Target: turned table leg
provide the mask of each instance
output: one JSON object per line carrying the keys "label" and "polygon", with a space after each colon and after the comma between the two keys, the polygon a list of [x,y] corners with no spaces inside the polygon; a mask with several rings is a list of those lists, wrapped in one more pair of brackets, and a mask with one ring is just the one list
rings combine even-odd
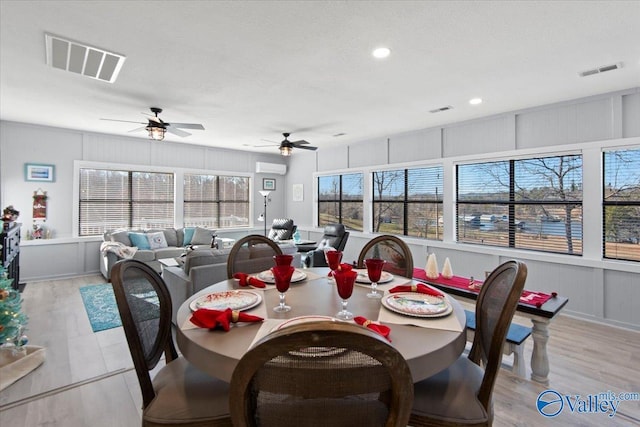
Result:
{"label": "turned table leg", "polygon": [[547,385],[549,384],[548,373],[549,375],[549,361],[547,351],[547,344],[549,336],[548,326],[549,322],[549,319],[536,318],[538,319],[531,318],[533,325],[532,329],[533,343],[533,350],[531,358],[531,367],[532,371],[531,375],[531,379],[537,382]]}

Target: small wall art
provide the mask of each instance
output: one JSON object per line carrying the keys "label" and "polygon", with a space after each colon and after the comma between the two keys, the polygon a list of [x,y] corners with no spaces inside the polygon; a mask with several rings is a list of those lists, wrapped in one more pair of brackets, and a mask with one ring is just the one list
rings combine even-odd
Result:
{"label": "small wall art", "polygon": [[55,165],[38,164],[26,163],[24,167],[25,177],[25,181],[51,182],[55,181]]}
{"label": "small wall art", "polygon": [[271,178],[263,178],[263,190],[273,191],[276,190],[276,180]]}
{"label": "small wall art", "polygon": [[304,189],[303,184],[293,184],[292,188],[293,196],[293,201],[303,201],[304,197]]}

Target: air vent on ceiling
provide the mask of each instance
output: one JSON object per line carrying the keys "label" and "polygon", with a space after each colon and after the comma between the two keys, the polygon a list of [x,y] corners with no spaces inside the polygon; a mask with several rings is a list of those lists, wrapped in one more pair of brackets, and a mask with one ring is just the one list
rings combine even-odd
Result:
{"label": "air vent on ceiling", "polygon": [[124,55],[119,54],[107,51],[103,49],[59,37],[45,32],[46,58],[47,64],[53,67],[79,74],[95,79],[113,83],[116,79],[126,58]]}
{"label": "air vent on ceiling", "polygon": [[588,70],[577,73],[580,75],[578,76],[584,77],[593,75],[622,68],[623,64],[621,63],[617,63],[615,64],[607,65]]}
{"label": "air vent on ceiling", "polygon": [[436,113],[446,111],[452,109],[453,109],[453,107],[449,105],[450,106],[446,106],[435,109],[428,111],[431,113]]}

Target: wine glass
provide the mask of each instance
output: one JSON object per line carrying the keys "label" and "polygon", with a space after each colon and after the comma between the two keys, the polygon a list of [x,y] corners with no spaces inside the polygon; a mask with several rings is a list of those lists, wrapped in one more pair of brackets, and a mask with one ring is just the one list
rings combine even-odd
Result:
{"label": "wine glass", "polygon": [[293,260],[293,255],[283,254],[279,254],[281,255],[277,255],[273,256],[274,261],[277,266],[290,266]]}
{"label": "wine glass", "polygon": [[335,274],[335,269],[336,271],[339,267],[342,259],[343,253],[332,248],[325,248],[324,251],[325,259],[331,271],[328,276],[331,277]]}
{"label": "wine glass", "polygon": [[378,283],[380,279],[383,268],[386,261],[381,259],[373,258],[364,260],[367,269],[368,277],[371,282],[371,291],[366,296],[370,298],[381,298],[382,294],[378,293],[376,288]]}
{"label": "wine glass", "polygon": [[357,271],[352,270],[349,268],[336,268],[333,272],[333,276],[337,286],[338,295],[342,298],[342,309],[335,315],[338,319],[345,320],[350,320],[354,318],[353,313],[347,311],[348,300],[352,294],[354,287],[355,280],[357,276]]}
{"label": "wine glass", "polygon": [[279,305],[272,309],[276,312],[286,312],[291,310],[291,307],[285,304],[285,292],[288,290],[295,267],[287,265],[277,265],[273,267],[272,266],[271,270],[273,274],[276,287],[279,292]]}

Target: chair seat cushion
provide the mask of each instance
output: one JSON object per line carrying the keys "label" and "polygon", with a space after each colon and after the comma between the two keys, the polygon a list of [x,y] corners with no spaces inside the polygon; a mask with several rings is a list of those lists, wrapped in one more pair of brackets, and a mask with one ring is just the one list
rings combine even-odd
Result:
{"label": "chair seat cushion", "polygon": [[229,417],[228,397],[229,385],[206,374],[191,365],[184,358],[180,357],[162,368],[153,379],[153,383],[156,397],[144,410],[143,419],[159,424],[177,425],[181,423],[199,421],[217,420]]}
{"label": "chair seat cushion", "polygon": [[411,416],[417,415],[440,420],[467,423],[476,423],[485,422],[489,418],[487,413],[477,397],[484,375],[484,370],[466,357],[462,355],[454,364],[437,374],[415,384],[414,389],[414,402]]}

